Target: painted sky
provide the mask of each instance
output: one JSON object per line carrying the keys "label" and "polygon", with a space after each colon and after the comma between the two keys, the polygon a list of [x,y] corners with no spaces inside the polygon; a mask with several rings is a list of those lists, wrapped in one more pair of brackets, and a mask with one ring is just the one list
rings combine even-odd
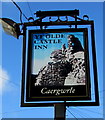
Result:
{"label": "painted sky", "polygon": [[[62,45],[65,44],[67,49],[68,45],[68,41],[67,36],[69,35],[73,35],[78,38],[78,39],[81,43],[81,44],[84,49],[84,44],[85,40],[83,36],[83,32],[63,32],[61,33],[48,33],[42,34],[44,33],[37,34],[33,34],[32,45],[33,46],[32,49],[32,74],[38,74],[38,71],[43,67],[46,65],[47,65],[47,63],[51,61],[50,57],[52,52],[55,50],[62,49]],[[44,37],[47,35],[51,35],[49,36],[54,35],[52,36],[60,35],[60,36],[63,35],[63,38],[59,37],[61,38],[49,38]],[[52,42],[51,43],[49,42],[46,44],[42,44],[41,45],[40,40],[44,41],[45,40],[49,41],[50,39]],[[39,35],[37,36],[43,35],[43,37],[41,40],[40,38],[36,38],[35,35]],[[47,46],[47,48],[43,47],[45,48],[42,47],[43,45],[46,46]],[[41,47],[42,49],[39,48],[38,45],[41,46]],[[58,40],[59,39],[60,41],[60,43],[58,43]],[[55,43],[53,42],[55,40],[57,43]],[[36,41],[36,43],[33,42]],[[35,48],[36,45],[36,50]]]}
{"label": "painted sky", "polygon": [[[54,117],[54,109],[53,107],[39,108],[40,107],[34,108],[24,108],[20,107],[21,86],[21,79],[22,59],[22,35],[17,41],[17,39],[13,37],[8,35],[4,32],[2,32],[2,38],[1,36],[2,44],[2,62],[1,66],[2,66],[0,71],[2,71],[1,78],[3,90],[2,93],[3,93],[0,97],[2,96],[2,110],[0,114],[0,117],[7,118],[50,118]],[[29,6],[28,4],[27,2],[18,2],[17,4],[19,5],[24,13],[27,17],[34,16],[35,20],[36,18],[33,13],[40,10],[70,10],[79,9],[80,11],[80,15],[79,17],[83,18],[83,15],[88,15],[90,20],[94,20],[95,22],[95,33],[96,41],[95,39],[96,44],[97,60],[98,73],[99,83],[100,103],[100,106],[94,107],[70,107],[69,110],[78,118],[103,118],[103,92],[104,94],[103,87],[103,68],[102,70],[103,64],[103,3],[101,2],[93,2],[95,3],[89,2],[78,2],[80,3],[74,2],[76,3],[70,2],[29,2]],[[18,9],[14,6],[12,2],[2,2],[2,17],[9,18],[17,22],[18,23],[20,23],[20,15]],[[67,111],[67,118],[74,118],[74,116]],[[25,18],[23,17],[22,21],[26,22]],[[31,11],[30,13],[29,7],[30,4]],[[91,43],[89,40],[89,44],[91,47]],[[37,27],[32,28],[37,30]],[[1,30],[2,29],[0,25],[0,32]],[[94,96],[94,92],[93,95],[91,96]]]}

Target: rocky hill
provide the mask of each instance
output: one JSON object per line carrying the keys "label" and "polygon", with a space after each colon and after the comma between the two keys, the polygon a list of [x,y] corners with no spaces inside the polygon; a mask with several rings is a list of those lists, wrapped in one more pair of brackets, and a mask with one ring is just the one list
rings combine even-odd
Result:
{"label": "rocky hill", "polygon": [[67,49],[63,44],[62,49],[56,50],[52,52],[50,57],[52,60],[52,62],[48,62],[48,64],[41,69],[40,70],[38,74],[38,77],[36,79],[35,86],[56,86],[73,85],[85,85],[85,68],[84,55],[84,51],[80,51],[73,53],[72,52],[72,48],[71,44],[68,45],[70,45]]}

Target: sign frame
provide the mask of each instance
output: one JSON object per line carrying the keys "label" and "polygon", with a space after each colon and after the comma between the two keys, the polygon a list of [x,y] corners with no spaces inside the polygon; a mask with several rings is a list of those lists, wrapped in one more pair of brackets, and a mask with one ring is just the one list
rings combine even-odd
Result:
{"label": "sign frame", "polygon": [[[38,30],[29,30],[29,36],[28,51],[28,55],[27,72],[27,79],[26,96],[26,100],[27,102],[36,101],[63,101],[61,100],[67,101],[67,100],[73,101],[77,100],[75,101],[82,100],[80,101],[85,100],[91,100],[90,91],[90,81],[89,83],[90,79],[89,63],[88,46],[88,33],[87,28],[80,28],[74,29],[76,28],[72,28],[70,29],[54,29]],[[32,63],[32,35],[34,34],[38,34],[38,36],[41,32],[41,34],[45,34],[49,33],[48,34],[52,33],[55,34],[53,33],[63,34],[68,32],[70,34],[82,32],[83,33],[84,51],[85,64],[85,68],[86,72],[85,71],[86,76],[85,74],[85,79],[87,79],[86,81],[86,85],[76,85],[60,86],[56,86],[56,88],[53,84],[53,86],[34,86],[34,82],[32,81],[35,81],[31,78],[33,78],[31,74],[31,66],[33,66]],[[40,91],[45,88],[50,90],[54,90],[56,89],[61,90],[59,89],[64,90],[64,89],[67,90],[70,88],[72,88],[76,90],[77,91],[77,95],[73,95],[73,93],[70,97],[70,95],[66,96],[64,95],[60,96],[52,95],[51,96],[47,95],[41,96],[41,93],[38,91]],[[37,92],[38,96],[33,95],[33,93],[34,95],[36,90]],[[85,96],[85,92],[82,96],[84,90],[84,92],[86,91],[86,95]],[[79,95],[80,93],[81,95]],[[35,77],[34,78],[35,80]],[[39,95],[38,93],[39,92]]]}
{"label": "sign frame", "polygon": [[[55,101],[50,102],[46,101],[48,102],[37,103],[33,103],[25,102],[24,97],[25,99],[25,69],[26,65],[25,65],[26,49],[26,27],[30,25],[25,24],[27,25],[24,24],[24,29],[23,33],[24,31],[23,44],[23,60],[22,75],[22,91],[20,92],[22,92],[21,96],[22,94],[21,99],[21,106],[24,107],[43,107],[50,106],[54,106],[54,104],[58,103],[62,104],[64,103],[68,106],[98,106],[99,104],[99,99],[98,88],[98,84],[97,69],[96,58],[95,43],[94,28],[94,22],[92,21],[85,21],[81,22],[83,21],[79,22],[81,21],[76,21],[76,23],[73,22],[75,21],[71,22],[73,21],[69,22],[74,25],[89,25],[91,29],[91,33],[92,49],[92,54],[93,62],[94,78],[94,87],[95,95],[95,99],[94,103],[93,101],[89,102],[91,101],[84,102],[78,101],[80,102],[69,102],[63,101],[65,102],[53,102]],[[35,25],[38,26],[38,25],[39,24]],[[42,24],[44,24],[43,22]]]}

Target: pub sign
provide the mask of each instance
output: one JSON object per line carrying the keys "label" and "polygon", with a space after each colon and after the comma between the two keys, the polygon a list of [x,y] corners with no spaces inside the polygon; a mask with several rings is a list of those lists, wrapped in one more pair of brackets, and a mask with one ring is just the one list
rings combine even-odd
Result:
{"label": "pub sign", "polygon": [[89,65],[88,44],[88,32],[87,28],[73,28],[71,29],[57,29],[37,30],[29,30],[28,50],[27,63],[27,71],[26,96],[26,100],[27,102],[34,101],[64,101],[71,100],[69,101],[84,100],[89,100],[91,99],[90,92],[90,76]]}

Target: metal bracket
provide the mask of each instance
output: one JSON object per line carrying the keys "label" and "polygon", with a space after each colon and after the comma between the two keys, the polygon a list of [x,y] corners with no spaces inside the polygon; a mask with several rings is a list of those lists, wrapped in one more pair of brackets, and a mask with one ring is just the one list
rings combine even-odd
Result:
{"label": "metal bracket", "polygon": [[88,15],[84,15],[83,18],[83,20],[85,20],[89,21],[89,19]]}

